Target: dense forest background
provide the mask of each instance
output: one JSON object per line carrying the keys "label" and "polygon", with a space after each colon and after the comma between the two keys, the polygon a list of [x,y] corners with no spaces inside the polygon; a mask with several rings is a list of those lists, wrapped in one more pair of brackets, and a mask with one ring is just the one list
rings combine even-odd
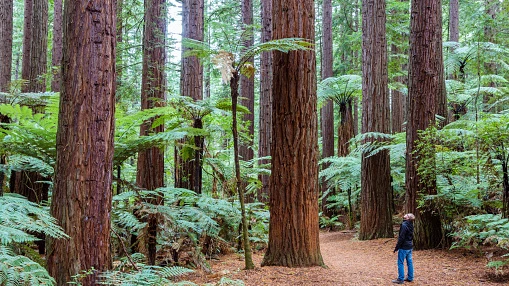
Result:
{"label": "dense forest background", "polygon": [[[417,215],[415,245],[417,249],[495,246],[505,255],[509,246],[509,2],[502,0],[345,1],[341,0],[294,1],[260,0],[133,0],[75,1],[49,0],[0,0],[0,183],[0,285],[64,285],[72,280],[74,284],[149,285],[170,284],[173,278],[198,267],[208,269],[207,259],[232,250],[243,254],[246,269],[254,268],[251,251],[265,251],[263,266],[310,266],[323,264],[319,248],[319,230],[355,229],[361,241],[394,236],[393,225],[401,220],[397,214],[411,212]],[[498,269],[509,263],[507,255],[489,259],[489,265]]]}

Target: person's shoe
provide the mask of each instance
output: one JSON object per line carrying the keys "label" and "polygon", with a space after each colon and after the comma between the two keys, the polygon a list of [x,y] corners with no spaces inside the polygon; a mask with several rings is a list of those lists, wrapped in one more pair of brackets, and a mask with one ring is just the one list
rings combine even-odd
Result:
{"label": "person's shoe", "polygon": [[409,280],[408,278],[405,278],[404,281],[409,282],[413,282],[413,280]]}
{"label": "person's shoe", "polygon": [[404,284],[404,281],[403,280],[395,279],[391,281],[394,283],[399,284]]}

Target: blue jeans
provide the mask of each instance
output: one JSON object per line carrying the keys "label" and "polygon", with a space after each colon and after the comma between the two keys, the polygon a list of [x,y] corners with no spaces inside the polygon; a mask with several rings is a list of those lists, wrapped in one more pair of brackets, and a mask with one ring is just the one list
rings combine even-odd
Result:
{"label": "blue jeans", "polygon": [[404,266],[404,261],[406,258],[408,271],[407,279],[411,282],[414,278],[414,273],[412,255],[412,249],[408,250],[399,249],[398,252],[398,280],[404,281],[403,280],[405,279]]}

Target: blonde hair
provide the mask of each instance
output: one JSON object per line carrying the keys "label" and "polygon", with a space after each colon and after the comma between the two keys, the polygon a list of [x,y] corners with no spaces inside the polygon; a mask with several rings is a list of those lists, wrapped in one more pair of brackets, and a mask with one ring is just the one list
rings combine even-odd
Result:
{"label": "blonde hair", "polygon": [[415,215],[411,213],[407,213],[409,214],[405,214],[404,217],[404,218],[408,220],[413,220],[411,221],[415,220]]}

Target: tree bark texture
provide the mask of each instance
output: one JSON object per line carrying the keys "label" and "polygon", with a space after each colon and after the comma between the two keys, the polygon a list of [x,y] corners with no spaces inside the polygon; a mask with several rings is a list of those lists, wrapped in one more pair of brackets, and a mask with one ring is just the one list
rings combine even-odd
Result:
{"label": "tree bark texture", "polygon": [[90,0],[84,1],[66,0],[64,7],[64,31],[62,69],[62,87],[60,101],[59,123],[57,135],[57,158],[51,214],[57,219],[70,239],[52,240],[48,248],[47,261],[49,273],[56,279],[56,285],[63,286],[75,275],[82,271],[94,268],[94,273],[81,280],[83,285],[96,285],[97,273],[111,268],[110,233],[112,182],[115,99],[115,66],[116,20],[114,0]]}
{"label": "tree bark texture", "polygon": [[54,0],[54,9],[53,32],[53,36],[52,59],[52,66],[59,68],[53,71],[53,77],[51,86],[51,90],[55,92],[60,92],[61,76],[62,47],[63,43],[62,44],[63,30],[62,32],[63,24],[62,12],[63,12],[62,0]]}
{"label": "tree bark texture", "polygon": [[419,160],[419,155],[416,144],[419,139],[418,131],[427,129],[429,125],[435,123],[436,101],[441,90],[440,85],[443,75],[441,52],[441,32],[438,24],[440,20],[441,0],[422,0],[420,1],[412,1],[411,10],[410,54],[409,71],[409,89],[407,101],[408,111],[407,127],[406,176],[406,204],[405,211],[416,214],[416,220],[414,242],[417,249],[433,248],[438,246],[442,237],[441,232],[441,224],[437,214],[427,209],[417,209],[417,201],[421,195],[436,194],[436,181],[422,181],[417,171]]}
{"label": "tree bark texture", "polygon": [[[250,112],[243,115],[243,120],[247,125],[247,133],[248,139],[241,142],[239,150],[240,158],[245,161],[251,161],[254,157],[253,143],[254,135],[254,75],[250,77],[246,77],[245,75],[240,75],[240,86],[241,104],[247,108]],[[243,43],[245,48],[251,47],[254,43],[253,30],[252,26],[253,22],[253,4],[252,0],[242,0],[242,20],[244,27],[245,34],[248,38]],[[245,194],[246,202],[253,202],[254,200],[255,194]],[[249,58],[247,64],[252,64],[254,69],[254,58]],[[243,187],[247,186],[247,183],[243,182]]]}
{"label": "tree bark texture", "polygon": [[[189,49],[183,46],[182,49],[181,75],[181,95],[192,97],[195,101],[203,99],[203,68],[197,57],[184,57],[184,53]],[[204,4],[203,0],[182,0],[182,37],[196,40],[203,41],[204,37]],[[201,174],[195,174],[195,170],[202,170],[201,166],[194,166],[199,163],[199,159],[195,158],[185,158],[180,155],[180,147],[177,146],[175,152],[175,187],[186,188],[201,194],[201,183],[195,186],[196,177],[201,177]],[[180,141],[181,144],[194,144],[189,137]],[[192,125],[197,125],[194,121]],[[202,150],[199,154],[203,154]]]}
{"label": "tree bark texture", "polygon": [[[0,66],[0,92],[8,92],[12,73],[11,69],[12,65],[12,53],[13,31],[13,0],[0,0],[0,60],[2,64]],[[1,97],[0,103],[5,103],[5,99]]]}
{"label": "tree bark texture", "polygon": [[459,0],[449,0],[449,41],[454,42],[459,42]]}
{"label": "tree bark texture", "polygon": [[[332,29],[332,0],[323,0],[323,12],[322,27],[323,39],[321,61],[321,74],[322,80],[333,76],[333,52]],[[322,146],[322,158],[334,156],[334,108],[332,100],[328,100],[321,109],[321,124]],[[334,212],[326,207],[328,196],[323,196],[323,194],[327,192],[328,186],[326,182],[322,180],[321,184],[322,198],[322,213],[330,218]],[[330,165],[327,164],[322,167],[326,168]]]}
{"label": "tree bark texture", "polygon": [[[141,106],[142,110],[149,109],[164,105],[165,99],[165,64],[166,60],[165,43],[165,39],[167,23],[166,18],[166,0],[145,0],[145,19],[143,43],[143,58],[142,77]],[[138,187],[148,190],[154,190],[164,186],[164,151],[157,147],[153,147],[138,153],[137,171],[136,182]],[[148,261],[150,265],[155,265],[156,253],[157,219],[155,215],[151,214],[145,219],[148,221],[148,237],[147,241]],[[151,118],[145,122],[140,127],[140,135],[145,136],[164,131],[164,125],[160,125],[152,129],[155,118]],[[150,199],[146,202],[156,205],[163,204],[163,196],[161,195],[156,198]]]}
{"label": "tree bark texture", "polygon": [[[386,19],[385,0],[362,0],[362,50],[363,54],[362,58],[363,86],[362,104],[363,108],[362,117],[362,133],[373,132],[390,133],[390,113],[388,87],[387,52],[386,30],[385,23]],[[386,237],[393,237],[391,205],[390,162],[388,151],[381,151],[374,155],[362,154],[361,173],[361,222],[359,234],[359,239],[364,240]]]}
{"label": "tree bark texture", "polygon": [[[394,133],[399,133],[404,131],[403,125],[406,119],[405,117],[406,113],[406,102],[404,93],[396,89],[391,91],[391,131],[394,135]],[[400,83],[405,86],[407,81],[405,77],[401,76],[396,76],[395,81]],[[395,45],[391,45],[391,51],[393,55],[401,54],[399,48]],[[401,66],[401,69],[406,69],[406,67]]]}
{"label": "tree bark texture", "polygon": [[45,78],[41,76],[47,72],[47,50],[48,28],[48,0],[25,0],[25,18],[24,29],[23,50],[22,78],[28,82],[23,85],[22,92],[46,92],[46,85]]}
{"label": "tree bark texture", "polygon": [[[270,156],[271,144],[272,112],[272,52],[262,52],[260,59],[260,104],[259,127],[259,146],[258,155],[260,158]],[[261,19],[262,23],[261,36],[261,42],[269,42],[272,38],[272,0],[261,0]],[[262,183],[262,187],[258,195],[258,200],[261,202],[268,202],[269,186],[269,175],[260,175],[260,179]],[[266,164],[270,162],[270,160],[261,160],[260,164]]]}
{"label": "tree bark texture", "polygon": [[[314,51],[295,51],[284,53],[275,51],[273,55],[273,96],[272,163],[272,173],[270,181],[270,219],[268,248],[261,266],[285,266],[290,267],[323,265],[319,244],[318,207],[319,188],[318,183],[318,134],[316,84],[316,59]],[[273,0],[273,39],[293,37],[305,38],[312,42],[315,38],[314,25],[314,0],[299,0],[283,1]]]}

